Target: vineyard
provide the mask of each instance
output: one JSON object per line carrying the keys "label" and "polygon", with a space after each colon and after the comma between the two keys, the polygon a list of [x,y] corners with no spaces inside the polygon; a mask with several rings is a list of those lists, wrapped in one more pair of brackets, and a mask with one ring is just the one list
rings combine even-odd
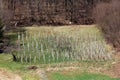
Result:
{"label": "vineyard", "polygon": [[[79,28],[79,26],[75,28],[67,28],[57,27],[59,28],[58,29],[62,29],[64,30],[54,30],[57,29],[58,28],[53,28],[54,29],[40,27],[39,29],[34,31],[29,31],[33,28],[26,28],[29,30],[24,32],[19,32],[18,35],[17,45],[18,47],[17,51],[14,54],[16,55],[17,61],[22,62],[20,63],[40,64],[57,63],[68,62],[72,62],[89,61],[103,61],[112,60],[112,54],[111,50],[108,49],[108,45],[105,42],[100,31],[96,28],[90,29],[92,28]],[[65,33],[65,28],[68,31],[66,32]]]}

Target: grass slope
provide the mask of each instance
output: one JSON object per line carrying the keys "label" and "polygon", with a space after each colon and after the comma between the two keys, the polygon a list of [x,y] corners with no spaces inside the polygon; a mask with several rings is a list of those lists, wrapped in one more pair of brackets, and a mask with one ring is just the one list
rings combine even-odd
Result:
{"label": "grass slope", "polygon": [[[67,35],[71,35],[71,34],[75,35],[81,33],[79,32],[84,33],[89,33],[89,32],[93,34],[99,35],[99,31],[96,27],[92,25],[93,26],[69,26],[65,27],[67,26],[57,27],[43,27],[45,26],[41,27],[27,27],[23,30],[22,31],[26,30],[27,31],[32,32],[30,33],[39,32],[47,32],[45,31],[49,32],[49,30],[52,30],[56,32],[65,33]],[[20,75],[21,77],[22,75],[23,80],[39,80],[39,77],[36,75],[31,74],[29,70],[25,67],[29,65],[22,64],[18,62],[13,62],[12,60],[12,56],[9,54],[0,54],[0,68],[4,68],[8,70],[12,71]],[[69,73],[66,73],[66,75],[64,74],[58,73],[60,72],[56,72],[50,73],[51,72],[47,73],[49,78],[51,79],[49,80],[120,80],[120,79],[113,79],[107,76],[106,76],[99,74],[90,74],[86,73],[78,74],[80,73],[73,75],[75,74],[69,75]],[[93,67],[92,63],[92,62],[81,62],[84,63],[80,65],[81,67],[88,68],[87,66],[89,66],[90,68],[91,64]],[[10,40],[10,41],[12,44],[16,42],[17,37],[15,33],[14,35],[11,35]],[[104,64],[102,63],[96,63],[94,62],[93,64],[97,64],[92,68],[94,68],[100,64],[100,65],[104,65],[108,63],[104,62]],[[99,39],[103,39],[100,35],[99,37],[98,35]],[[86,63],[87,65],[86,67],[85,65]],[[108,47],[109,49],[111,48],[109,47]],[[87,34],[82,34],[85,35]],[[13,34],[12,32],[11,34]],[[13,39],[14,37],[14,41]],[[105,66],[101,66],[103,67]]]}

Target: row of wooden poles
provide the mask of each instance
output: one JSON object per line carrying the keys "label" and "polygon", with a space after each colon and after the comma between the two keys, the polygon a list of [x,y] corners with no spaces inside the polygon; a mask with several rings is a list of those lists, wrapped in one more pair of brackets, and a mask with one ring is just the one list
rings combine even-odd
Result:
{"label": "row of wooden poles", "polygon": [[[67,62],[82,61],[104,61],[112,59],[111,54],[111,53],[106,50],[106,45],[104,41],[102,40],[98,40],[96,36],[92,34],[88,34],[88,36],[80,36],[76,37],[68,36],[67,38],[67,36],[63,34],[59,36],[60,35],[53,35],[49,34],[49,35],[46,34],[34,33],[34,37],[33,35],[28,35],[30,34],[26,32],[26,34],[22,33],[20,34],[19,32],[18,37],[18,50],[16,54],[17,57],[19,62],[24,63],[28,63],[33,64],[31,63],[38,64],[36,63],[40,64],[57,63]],[[91,38],[93,39],[88,39]]]}

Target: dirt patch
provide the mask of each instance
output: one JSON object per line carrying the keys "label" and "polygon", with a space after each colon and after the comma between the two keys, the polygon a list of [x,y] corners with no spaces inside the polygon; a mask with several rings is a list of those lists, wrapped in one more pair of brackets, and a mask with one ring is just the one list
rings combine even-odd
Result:
{"label": "dirt patch", "polygon": [[117,52],[115,55],[115,60],[116,58],[115,62],[112,63],[112,67],[108,70],[105,71],[105,73],[111,75],[109,76],[113,77],[117,78],[115,77],[120,78],[120,52]]}
{"label": "dirt patch", "polygon": [[103,71],[103,73],[108,75],[113,78],[120,78],[120,62],[118,63],[113,64],[113,65],[110,69]]}
{"label": "dirt patch", "polygon": [[65,67],[61,68],[47,68],[46,70],[47,72],[58,71],[71,71],[76,70],[80,70],[80,68],[78,67]]}
{"label": "dirt patch", "polygon": [[8,72],[8,71],[4,69],[0,69],[0,80],[22,80],[20,76],[17,75],[12,73],[13,72]]}
{"label": "dirt patch", "polygon": [[113,66],[110,70],[113,75],[113,76],[118,77],[120,77],[120,62],[118,63],[117,63],[114,65]]}

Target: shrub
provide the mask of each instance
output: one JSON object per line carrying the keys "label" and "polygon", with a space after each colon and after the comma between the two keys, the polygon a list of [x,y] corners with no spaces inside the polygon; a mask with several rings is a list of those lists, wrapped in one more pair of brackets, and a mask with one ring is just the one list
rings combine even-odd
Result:
{"label": "shrub", "polygon": [[99,26],[99,27],[103,32],[107,41],[111,43],[112,43],[112,45],[116,48],[120,48],[120,0],[112,0],[111,2],[107,3],[98,3],[94,9],[93,13],[94,11],[94,17],[96,21],[96,22]]}

